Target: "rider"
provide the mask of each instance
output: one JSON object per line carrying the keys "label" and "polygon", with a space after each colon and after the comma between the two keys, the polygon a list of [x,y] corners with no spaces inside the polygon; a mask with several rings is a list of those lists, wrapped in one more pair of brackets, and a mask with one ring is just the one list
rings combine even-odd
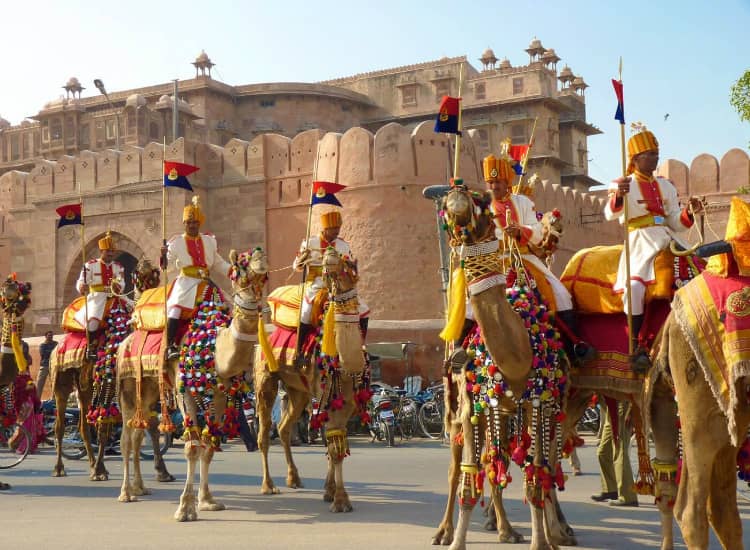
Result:
{"label": "rider", "polygon": [[[576,317],[570,293],[560,281],[538,257],[528,251],[528,244],[537,245],[543,240],[542,226],[537,218],[534,204],[527,196],[512,193],[512,186],[515,173],[512,160],[508,158],[500,158],[490,155],[483,160],[484,177],[492,197],[491,208],[496,226],[495,235],[502,242],[505,237],[515,239],[523,261],[531,264],[544,276],[553,293],[557,312],[556,319],[568,329],[568,336],[572,341],[570,350],[580,362],[593,359],[596,353],[595,349],[577,337]],[[456,340],[451,362],[456,369],[465,362],[465,352],[461,353],[463,342],[473,325],[473,313],[470,301],[467,300],[465,321],[460,340]]]}
{"label": "rider", "polygon": [[75,319],[80,325],[85,327],[88,334],[87,360],[96,361],[99,339],[99,330],[105,317],[107,302],[113,293],[120,293],[124,287],[124,269],[122,265],[114,260],[116,252],[111,234],[108,230],[106,235],[98,241],[98,247],[100,251],[100,258],[89,260],[83,267],[75,287],[82,295],[86,295],[86,307],[81,308],[75,315]]}
{"label": "rider", "polygon": [[604,212],[606,220],[618,219],[621,224],[625,223],[623,196],[628,198],[628,231],[630,266],[630,279],[629,292],[625,293],[627,267],[624,251],[620,258],[614,291],[623,294],[623,304],[627,312],[627,300],[631,299],[633,354],[630,364],[634,371],[645,371],[650,365],[648,354],[638,338],[644,319],[644,309],[646,286],[656,283],[654,261],[659,252],[667,248],[671,240],[676,238],[674,233],[690,228],[694,222],[694,215],[702,212],[703,206],[698,198],[690,197],[688,208],[680,208],[677,191],[668,179],[653,176],[659,161],[659,146],[654,134],[640,124],[633,126],[636,132],[628,141],[629,162],[625,177],[619,177],[613,181]]}
{"label": "rider", "polygon": [[180,320],[184,312],[193,312],[195,308],[202,300],[207,287],[214,284],[208,276],[212,273],[221,273],[228,277],[231,267],[217,252],[217,242],[214,235],[198,231],[205,220],[205,215],[201,209],[198,197],[194,196],[190,204],[183,209],[183,224],[186,231],[181,235],[176,235],[170,239],[167,246],[161,247],[161,268],[165,269],[171,264],[181,270],[170,290],[167,300],[167,360],[179,358],[179,348],[176,340]]}
{"label": "rider", "polygon": [[[339,236],[342,223],[342,213],[336,209],[321,214],[321,231],[319,235],[310,236],[307,242],[303,241],[293,263],[293,268],[299,272],[307,265],[306,282],[311,283],[305,292],[301,305],[299,335],[296,351],[296,357],[301,357],[302,344],[313,328],[314,321],[311,317],[315,297],[325,286],[322,278],[323,254],[327,247],[334,247],[339,254],[348,256],[353,259],[349,244]],[[363,300],[359,297],[360,327],[364,341],[366,336],[369,317],[369,309]]]}

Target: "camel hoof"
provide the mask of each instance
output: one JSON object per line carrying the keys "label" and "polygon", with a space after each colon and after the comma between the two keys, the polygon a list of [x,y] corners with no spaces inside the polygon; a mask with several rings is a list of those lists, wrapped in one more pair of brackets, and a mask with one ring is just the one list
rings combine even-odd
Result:
{"label": "camel hoof", "polygon": [[64,467],[56,467],[53,471],[51,475],[53,476],[51,477],[66,477],[67,475],[65,471]]}
{"label": "camel hoof", "polygon": [[108,481],[108,472],[103,472],[105,473],[92,473],[90,476],[90,480],[93,481]]}
{"label": "camel hoof", "polygon": [[12,488],[13,487],[9,484],[8,483],[0,482],[0,490],[11,490]]}
{"label": "camel hoof", "polygon": [[195,521],[197,520],[197,514],[195,510],[179,510],[174,514],[174,519],[178,521],[178,522]]}
{"label": "camel hoof", "polygon": [[452,528],[440,528],[437,533],[433,536],[432,541],[432,545],[439,545],[448,546],[453,542],[453,538],[454,534]]}
{"label": "camel hoof", "polygon": [[148,495],[153,494],[151,490],[145,487],[141,486],[142,487],[134,487],[132,490],[133,494],[139,496]]}
{"label": "camel hoof", "polygon": [[273,485],[266,485],[264,484],[261,489],[261,494],[266,495],[272,495],[279,494],[281,493],[280,489],[279,489]]}
{"label": "camel hoof", "polygon": [[199,511],[221,511],[226,509],[226,506],[222,503],[215,501],[204,501],[199,504]]}
{"label": "camel hoof", "polygon": [[325,494],[324,492],[323,498],[324,502],[333,502],[334,500],[334,498],[333,493],[328,493],[327,491]]}
{"label": "camel hoof", "polygon": [[497,523],[496,518],[494,512],[489,515],[483,526],[484,530],[489,532],[493,532],[497,531]]}
{"label": "camel hoof", "polygon": [[287,487],[294,489],[297,489],[304,488],[304,486],[301,480],[298,475],[293,475],[295,476],[289,476],[286,481]]}
{"label": "camel hoof", "polygon": [[510,531],[504,532],[499,534],[498,539],[500,543],[511,543],[515,544],[524,542],[524,538],[522,534],[512,529]]}
{"label": "camel hoof", "polygon": [[164,472],[158,472],[157,476],[156,477],[157,482],[171,482],[176,480],[176,477],[166,471],[162,471]]}
{"label": "camel hoof", "polygon": [[126,493],[121,493],[117,501],[125,503],[130,502],[135,502],[138,500],[136,496],[132,496]]}
{"label": "camel hoof", "polygon": [[346,512],[344,513],[352,512],[353,508],[351,504],[347,501],[348,502],[340,502],[338,503],[334,502],[329,508],[331,512],[335,513],[339,513]]}

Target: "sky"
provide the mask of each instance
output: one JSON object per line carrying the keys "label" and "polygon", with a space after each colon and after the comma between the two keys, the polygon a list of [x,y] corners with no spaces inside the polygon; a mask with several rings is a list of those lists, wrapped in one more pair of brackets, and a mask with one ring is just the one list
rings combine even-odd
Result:
{"label": "sky", "polygon": [[716,0],[712,2],[660,0],[619,2],[572,0],[567,2],[547,0],[504,2],[497,0],[430,1],[388,0],[369,1],[299,0],[192,1],[170,2],[136,0],[120,3],[68,0],[64,1],[3,2],[1,34],[4,54],[0,85],[0,115],[14,124],[38,112],[44,103],[65,93],[61,88],[72,75],[86,87],[82,96],[97,94],[92,79],[101,78],[110,92],[194,77],[193,59],[204,49],[215,63],[213,77],[232,85],[272,82],[312,82],[461,55],[479,70],[481,53],[490,46],[500,60],[506,56],[514,66],[529,63],[525,49],[535,36],[562,58],[557,70],[567,64],[590,85],[586,93],[587,120],[605,133],[589,138],[589,176],[607,182],[621,170],[619,126],[613,117],[616,104],[611,84],[622,56],[626,121],[643,121],[659,138],[662,159],[675,158],[688,162],[704,151],[719,158],[734,146],[746,149],[750,143],[750,123],[741,121],[729,103],[730,86],[750,67],[750,0]]}

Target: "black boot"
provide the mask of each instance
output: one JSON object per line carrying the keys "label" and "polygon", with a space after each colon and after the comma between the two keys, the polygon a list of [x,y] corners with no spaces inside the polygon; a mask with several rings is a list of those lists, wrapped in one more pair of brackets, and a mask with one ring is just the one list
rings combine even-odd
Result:
{"label": "black boot", "polygon": [[556,314],[560,322],[565,325],[571,334],[565,338],[569,343],[567,350],[571,357],[581,363],[595,359],[597,355],[596,349],[588,343],[578,337],[578,329],[576,312],[570,308],[569,310],[559,311]]}
{"label": "black boot", "polygon": [[644,315],[632,315],[632,334],[631,339],[633,343],[633,354],[630,358],[630,366],[633,371],[640,374],[647,372],[651,365],[648,352],[644,346],[640,345],[639,335],[644,321]]}
{"label": "black boot", "polygon": [[98,338],[97,331],[87,331],[87,338],[88,342],[87,346],[86,355],[87,360],[91,362],[96,362],[98,358]]}
{"label": "black boot", "polygon": [[455,373],[460,372],[468,363],[469,359],[463,344],[464,341],[474,326],[475,322],[470,319],[465,319],[459,338],[453,341],[454,346],[453,351],[449,357],[447,362],[450,369]]}
{"label": "black boot", "polygon": [[300,368],[304,362],[305,357],[302,348],[305,341],[313,329],[312,325],[305,323],[300,322],[297,341],[296,343],[294,365]]}
{"label": "black boot", "polygon": [[174,360],[179,358],[180,351],[176,341],[177,331],[179,327],[179,319],[167,318],[167,345],[166,360]]}
{"label": "black boot", "polygon": [[360,317],[359,322],[360,330],[362,335],[363,343],[366,339],[367,334],[369,319],[369,317]]}

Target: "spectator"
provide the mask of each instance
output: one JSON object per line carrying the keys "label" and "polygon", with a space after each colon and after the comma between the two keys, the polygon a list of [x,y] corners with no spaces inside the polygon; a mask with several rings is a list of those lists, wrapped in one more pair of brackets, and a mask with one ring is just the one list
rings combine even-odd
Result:
{"label": "spectator", "polygon": [[631,428],[627,422],[629,409],[629,402],[619,402],[612,412],[617,414],[616,422],[612,421],[606,403],[602,407],[602,429],[597,454],[599,461],[602,493],[590,496],[592,500],[599,502],[608,501],[610,506],[638,506],[637,496],[633,487],[633,474],[628,454],[631,438]]}
{"label": "spectator", "polygon": [[45,334],[45,340],[39,345],[40,361],[40,367],[36,382],[37,394],[40,399],[42,395],[46,381],[49,375],[50,359],[53,351],[59,342],[54,340],[52,331],[47,331]]}

